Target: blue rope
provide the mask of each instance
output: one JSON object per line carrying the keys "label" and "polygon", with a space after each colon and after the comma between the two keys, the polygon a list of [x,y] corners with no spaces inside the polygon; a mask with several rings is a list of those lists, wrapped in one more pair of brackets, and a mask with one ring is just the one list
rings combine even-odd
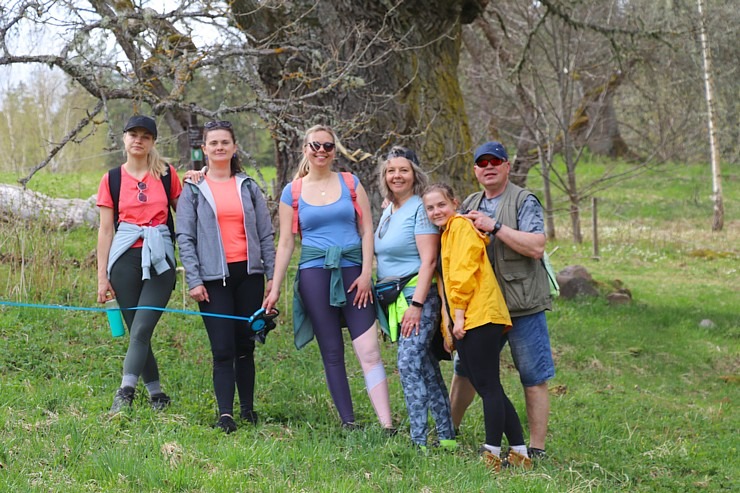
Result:
{"label": "blue rope", "polygon": [[[204,316],[231,319],[245,321],[249,321],[249,318],[240,316],[203,312],[148,306],[137,306],[130,308],[121,308],[121,310],[149,310],[189,315]],[[19,307],[55,309],[76,311],[109,312],[108,308],[70,306],[46,304],[37,304],[23,303],[0,300],[0,305]]]}

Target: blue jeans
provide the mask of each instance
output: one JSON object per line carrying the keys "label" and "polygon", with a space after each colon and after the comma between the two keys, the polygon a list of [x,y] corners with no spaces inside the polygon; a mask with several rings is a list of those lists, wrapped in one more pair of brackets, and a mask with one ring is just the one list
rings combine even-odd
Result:
{"label": "blue jeans", "polygon": [[[502,350],[507,340],[509,344],[513,360],[519,374],[521,383],[525,387],[531,387],[536,386],[551,379],[555,376],[555,371],[545,313],[543,311],[535,314],[518,317],[512,317],[512,329],[505,334],[501,348]],[[464,377],[469,378],[459,361],[459,357],[456,352],[454,364],[455,374]]]}

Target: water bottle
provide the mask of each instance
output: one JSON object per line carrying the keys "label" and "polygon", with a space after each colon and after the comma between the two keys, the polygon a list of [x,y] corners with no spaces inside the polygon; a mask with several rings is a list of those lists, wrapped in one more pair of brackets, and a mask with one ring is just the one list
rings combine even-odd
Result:
{"label": "water bottle", "polygon": [[122,317],[122,314],[116,299],[114,298],[105,302],[106,312],[107,315],[112,337],[122,337],[125,333],[124,325]]}

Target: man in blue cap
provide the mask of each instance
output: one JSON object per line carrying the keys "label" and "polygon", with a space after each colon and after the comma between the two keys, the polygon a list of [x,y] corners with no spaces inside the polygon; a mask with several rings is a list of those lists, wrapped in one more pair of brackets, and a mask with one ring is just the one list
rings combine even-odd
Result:
{"label": "man in blue cap", "polygon": [[[530,436],[529,457],[544,458],[549,411],[548,381],[554,377],[555,373],[545,312],[552,308],[548,277],[542,262],[546,240],[542,207],[535,195],[509,181],[510,163],[506,150],[500,142],[491,141],[479,146],[474,153],[475,175],[484,190],[472,194],[463,202],[462,207],[478,229],[490,235],[491,239],[487,252],[512,318],[512,328],[506,335],[524,391]],[[458,427],[467,408],[476,395],[469,378],[459,373],[463,370],[456,361],[450,394],[453,424]]]}

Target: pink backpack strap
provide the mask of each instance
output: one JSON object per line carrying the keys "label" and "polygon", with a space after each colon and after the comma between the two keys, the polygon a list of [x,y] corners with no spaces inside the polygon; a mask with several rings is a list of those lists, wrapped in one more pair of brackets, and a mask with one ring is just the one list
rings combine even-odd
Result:
{"label": "pink backpack strap", "polygon": [[355,185],[354,178],[352,174],[348,172],[340,172],[341,175],[344,181],[350,192],[353,206],[356,213],[358,217],[358,226],[361,225],[363,216],[362,211],[357,201],[357,194],[355,189]]}
{"label": "pink backpack strap", "polygon": [[299,234],[299,227],[298,206],[299,198],[301,193],[302,185],[302,178],[298,178],[293,180],[291,184],[292,202],[293,213],[292,228],[292,234]]}

